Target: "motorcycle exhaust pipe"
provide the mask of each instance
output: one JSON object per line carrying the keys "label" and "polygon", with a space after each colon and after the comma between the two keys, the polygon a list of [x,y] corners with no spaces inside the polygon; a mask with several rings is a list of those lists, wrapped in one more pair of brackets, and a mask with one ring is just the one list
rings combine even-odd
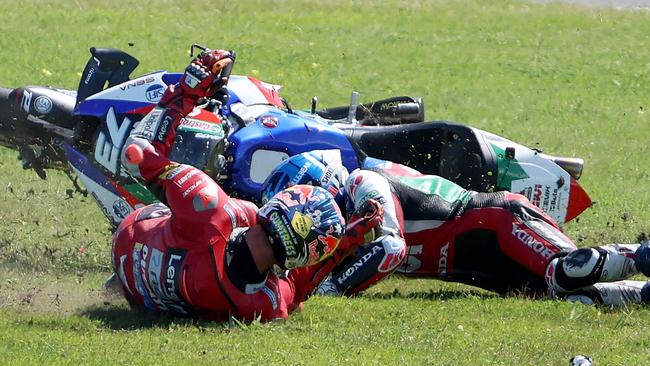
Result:
{"label": "motorcycle exhaust pipe", "polygon": [[559,157],[552,156],[544,154],[541,154],[558,165],[570,174],[574,179],[579,180],[582,174],[584,166],[584,159],[579,158]]}

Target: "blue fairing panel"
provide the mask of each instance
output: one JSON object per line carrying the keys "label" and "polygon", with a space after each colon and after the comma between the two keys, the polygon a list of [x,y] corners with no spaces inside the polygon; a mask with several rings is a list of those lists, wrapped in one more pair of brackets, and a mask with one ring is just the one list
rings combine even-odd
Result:
{"label": "blue fairing panel", "polygon": [[90,100],[85,100],[76,107],[73,114],[79,116],[93,116],[99,118],[104,118],[108,110],[112,107],[117,115],[128,113],[130,111],[152,105],[149,103],[118,100],[100,99],[94,100]]}
{"label": "blue fairing panel", "polygon": [[68,161],[73,167],[110,192],[118,196],[121,195],[120,194],[106,176],[91,164],[87,157],[75,149],[70,144],[64,144]]}
{"label": "blue fairing panel", "polygon": [[[286,153],[289,157],[306,151],[322,149],[337,149],[341,150],[343,164],[350,170],[358,168],[359,164],[355,150],[345,134],[339,129],[278,110],[272,110],[260,116],[257,120],[246,127],[239,130],[229,137],[229,141],[233,143],[233,147],[231,151],[234,161],[230,171],[232,175],[231,190],[238,191],[249,197],[258,198],[262,188],[262,184],[252,179],[251,163],[255,152],[261,150],[270,155],[267,151]],[[273,161],[268,163],[275,165],[278,161]]]}

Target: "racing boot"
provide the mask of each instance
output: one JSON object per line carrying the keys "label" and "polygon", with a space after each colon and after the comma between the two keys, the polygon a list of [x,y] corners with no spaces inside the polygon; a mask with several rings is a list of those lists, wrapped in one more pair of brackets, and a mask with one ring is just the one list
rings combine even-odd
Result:
{"label": "racing boot", "polygon": [[635,264],[637,271],[643,274],[648,277],[650,277],[650,241],[646,241],[639,246],[635,253]]}
{"label": "racing boot", "polygon": [[343,294],[342,292],[333,280],[331,274],[322,282],[314,292],[316,294],[322,296],[340,296]]}
{"label": "racing boot", "polygon": [[[638,244],[610,244],[596,247],[582,248],[573,251],[562,257],[556,257],[547,265],[546,278],[549,289],[558,292],[571,292],[594,284],[598,282],[608,282],[624,280],[636,274],[640,271],[637,258],[640,248]],[[645,261],[650,268],[650,260]],[[647,255],[650,259],[650,247]]]}
{"label": "racing boot", "polygon": [[590,305],[595,304],[605,305],[615,307],[631,304],[650,304],[650,282],[625,280],[627,281],[621,281],[605,283],[597,283],[593,285],[569,294],[563,294],[562,297],[570,301],[579,302]]}

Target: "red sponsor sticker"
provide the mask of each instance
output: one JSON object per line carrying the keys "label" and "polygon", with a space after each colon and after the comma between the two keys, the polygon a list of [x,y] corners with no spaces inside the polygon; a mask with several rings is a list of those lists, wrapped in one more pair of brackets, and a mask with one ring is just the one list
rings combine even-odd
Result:
{"label": "red sponsor sticker", "polygon": [[268,128],[273,128],[277,127],[279,122],[278,119],[278,118],[271,116],[263,116],[261,119],[261,121],[262,125]]}

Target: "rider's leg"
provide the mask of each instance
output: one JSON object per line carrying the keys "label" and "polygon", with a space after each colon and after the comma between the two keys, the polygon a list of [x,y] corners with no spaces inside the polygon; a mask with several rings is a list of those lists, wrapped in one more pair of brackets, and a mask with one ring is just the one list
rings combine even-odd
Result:
{"label": "rider's leg", "polygon": [[390,274],[402,263],[406,253],[406,245],[403,240],[395,238],[391,236],[384,236],[377,240],[359,248],[355,254],[354,259],[336,268],[331,277],[322,282],[315,292],[320,295],[330,295],[334,296],[343,295],[354,295],[364,290]]}
{"label": "rider's leg", "polygon": [[570,292],[600,282],[609,282],[627,279],[638,272],[635,263],[635,254],[639,248],[639,244],[611,244],[597,247],[581,248],[573,251],[562,257],[556,257],[548,265],[545,276],[550,290],[557,292]]}
{"label": "rider's leg", "polygon": [[590,286],[568,293],[559,293],[556,297],[586,304],[598,304],[612,306],[620,306],[628,304],[650,304],[650,282],[625,280],[627,281],[605,282],[600,282]]}
{"label": "rider's leg", "polygon": [[640,245],[635,254],[635,264],[637,271],[643,273],[645,276],[650,277],[650,241],[646,241]]}

